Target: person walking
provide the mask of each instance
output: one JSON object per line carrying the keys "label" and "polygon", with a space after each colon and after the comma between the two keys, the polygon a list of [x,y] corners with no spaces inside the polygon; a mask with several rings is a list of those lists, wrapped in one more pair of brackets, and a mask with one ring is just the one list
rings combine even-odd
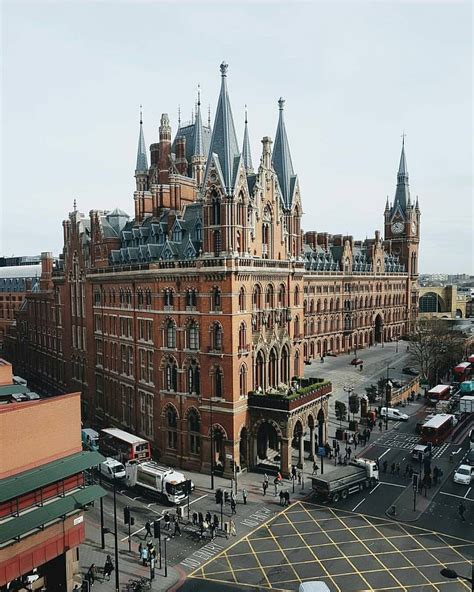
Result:
{"label": "person walking", "polygon": [[143,539],[146,540],[148,536],[149,537],[152,537],[153,535],[151,529],[151,524],[149,520],[148,519],[145,525],[145,533]]}
{"label": "person walking", "polygon": [[268,482],[264,479],[263,483],[262,481],[263,496],[267,495],[266,494],[266,491],[268,487]]}
{"label": "person walking", "polygon": [[235,515],[236,513],[236,504],[235,499],[232,499],[231,502],[231,515]]}
{"label": "person walking", "polygon": [[400,474],[400,465],[397,461],[395,468],[395,472],[398,477]]}
{"label": "person walking", "polygon": [[279,495],[280,499],[280,505],[283,506],[284,504],[284,492],[281,490]]}
{"label": "person walking", "polygon": [[278,484],[279,482],[277,476],[274,481],[274,496],[276,497],[278,493]]}
{"label": "person walking", "polygon": [[170,516],[168,512],[166,511],[164,515],[165,527],[169,532],[170,529]]}
{"label": "person walking", "polygon": [[290,496],[289,491],[285,491],[285,506],[289,506],[290,502]]}
{"label": "person walking", "polygon": [[219,527],[219,519],[217,515],[218,514],[214,514],[213,519],[213,523],[216,531]]}
{"label": "person walking", "polygon": [[97,573],[97,571],[96,567],[94,563],[92,563],[87,573],[87,576],[86,576],[89,582],[90,586],[93,586],[95,582],[95,578]]}
{"label": "person walking", "polygon": [[378,426],[379,424],[379,431],[382,431],[382,427],[383,425],[381,420],[380,419]]}
{"label": "person walking", "polygon": [[114,565],[110,555],[107,555],[106,561],[105,562],[103,572],[104,570],[104,576],[109,582],[112,573],[114,569]]}
{"label": "person walking", "polygon": [[237,533],[236,532],[236,528],[235,524],[233,520],[230,520],[230,535],[235,537]]}
{"label": "person walking", "polygon": [[301,471],[298,471],[298,485],[301,485],[302,479],[302,475]]}
{"label": "person walking", "polygon": [[197,512],[193,512],[192,519],[192,524],[195,526],[197,526],[198,522],[198,516]]}
{"label": "person walking", "polygon": [[383,467],[383,472],[386,473],[387,471],[388,464],[387,460],[384,460],[382,465]]}
{"label": "person walking", "polygon": [[211,521],[212,517],[210,511],[207,511],[205,518],[205,521],[209,524]]}
{"label": "person walking", "polygon": [[349,461],[351,458],[352,450],[350,446],[349,446],[347,450],[347,454]]}
{"label": "person walking", "polygon": [[142,555],[143,545],[140,541],[138,548],[138,552],[139,560],[143,559],[142,558]]}
{"label": "person walking", "polygon": [[247,496],[248,498],[247,490],[244,488],[242,491],[243,502],[245,506],[247,503]]}
{"label": "person walking", "polygon": [[466,508],[465,507],[462,501],[459,504],[458,508],[458,512],[460,517],[463,522],[465,522],[465,516],[464,516]]}
{"label": "person walking", "polygon": [[264,481],[266,484],[267,489],[269,484],[269,479],[267,474],[265,472],[264,477]]}
{"label": "person walking", "polygon": [[317,477],[318,469],[318,465],[316,460],[314,460],[313,463],[313,468],[312,475],[316,474]]}
{"label": "person walking", "polygon": [[297,474],[297,470],[295,465],[292,465],[291,473],[293,481],[295,479],[296,479]]}
{"label": "person walking", "polygon": [[209,526],[210,530],[211,540],[214,540],[215,536],[215,532],[216,528],[214,522],[211,522],[210,527]]}
{"label": "person walking", "polygon": [[181,530],[179,525],[179,521],[177,519],[174,524],[174,535],[172,536],[181,536]]}
{"label": "person walking", "polygon": [[439,476],[439,470],[437,466],[435,466],[433,472],[433,481],[435,486],[437,485]]}
{"label": "person walking", "polygon": [[396,466],[394,462],[392,462],[391,467],[391,474],[393,475],[395,474],[395,470]]}
{"label": "person walking", "polygon": [[358,444],[359,438],[357,433],[355,433],[354,436],[354,448],[356,451]]}
{"label": "person walking", "polygon": [[141,552],[141,558],[143,566],[145,566],[146,568],[148,561],[148,554],[149,554],[147,546],[143,546]]}
{"label": "person walking", "polygon": [[370,442],[371,431],[369,428],[366,433],[367,442]]}

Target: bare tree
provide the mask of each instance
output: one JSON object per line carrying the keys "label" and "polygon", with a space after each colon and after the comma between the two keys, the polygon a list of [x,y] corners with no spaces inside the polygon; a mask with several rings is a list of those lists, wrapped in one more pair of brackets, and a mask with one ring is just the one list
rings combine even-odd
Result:
{"label": "bare tree", "polygon": [[431,386],[436,383],[454,366],[463,359],[466,338],[462,332],[452,329],[444,322],[438,319],[424,319],[417,322],[410,336],[410,351],[423,378],[427,380]]}

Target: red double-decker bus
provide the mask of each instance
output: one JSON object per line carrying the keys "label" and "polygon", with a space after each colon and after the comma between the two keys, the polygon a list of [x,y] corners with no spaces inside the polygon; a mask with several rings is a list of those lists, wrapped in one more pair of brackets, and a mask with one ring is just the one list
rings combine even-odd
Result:
{"label": "red double-decker bus", "polygon": [[432,405],[436,405],[440,401],[449,400],[451,395],[451,390],[449,385],[437,385],[428,391],[427,395],[429,401]]}
{"label": "red double-decker bus", "polygon": [[454,416],[449,414],[438,414],[421,426],[421,437],[423,444],[431,443],[434,445],[438,445],[444,441],[452,431],[454,427]]}
{"label": "red double-decker bus", "polygon": [[151,457],[150,443],[144,439],[117,428],[107,428],[101,430],[99,441],[99,451],[108,457],[115,458],[121,462],[124,463],[130,460],[149,460]]}
{"label": "red double-decker bus", "polygon": [[472,373],[472,366],[470,361],[466,361],[460,363],[452,369],[456,377],[457,381],[460,382],[467,380],[471,377]]}

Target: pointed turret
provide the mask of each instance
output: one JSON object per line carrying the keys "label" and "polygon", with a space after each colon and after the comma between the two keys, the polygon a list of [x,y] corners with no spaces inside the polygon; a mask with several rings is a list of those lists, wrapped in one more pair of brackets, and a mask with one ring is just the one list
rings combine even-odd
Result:
{"label": "pointed turret", "polygon": [[198,87],[198,97],[196,109],[196,114],[194,126],[195,126],[194,137],[193,156],[204,156],[203,130],[201,115],[201,111],[200,106],[201,106],[200,93],[200,87]]}
{"label": "pointed turret", "polygon": [[419,207],[419,201],[418,194],[416,198],[415,208],[418,212],[420,208]]}
{"label": "pointed turret", "polygon": [[389,211],[390,208],[389,203],[389,198],[387,195],[385,210],[386,212]]}
{"label": "pointed turret", "polygon": [[284,120],[283,112],[285,101],[281,97],[278,102],[279,106],[279,119],[275,139],[273,154],[273,165],[278,178],[283,197],[286,207],[290,207],[296,178],[293,167],[289,145]]}
{"label": "pointed turret", "polygon": [[213,158],[218,161],[218,165],[222,174],[222,180],[226,189],[230,193],[234,184],[235,171],[237,164],[236,162],[240,155],[226,82],[228,65],[224,62],[220,66],[222,80],[221,87],[210,145],[208,166]]}
{"label": "pointed turret", "polygon": [[138,145],[137,154],[136,167],[136,171],[143,172],[148,172],[148,163],[143,131],[142,112],[140,108],[140,124]]}
{"label": "pointed turret", "polygon": [[243,143],[242,156],[245,168],[247,173],[254,173],[251,155],[250,145],[248,131],[248,126],[247,107],[245,110],[245,117],[244,138]]}
{"label": "pointed turret", "polygon": [[408,178],[408,171],[406,161],[404,141],[404,136],[403,136],[401,156],[397,176],[397,185],[393,208],[395,209],[398,207],[405,214],[407,206],[410,204],[410,199]]}

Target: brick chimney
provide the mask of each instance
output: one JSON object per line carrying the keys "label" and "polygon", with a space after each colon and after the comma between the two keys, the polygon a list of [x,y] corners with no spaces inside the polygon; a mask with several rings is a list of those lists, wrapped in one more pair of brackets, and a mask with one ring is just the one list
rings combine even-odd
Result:
{"label": "brick chimney", "polygon": [[188,163],[185,155],[186,151],[186,141],[185,137],[178,137],[176,140],[176,159],[175,163],[178,171],[181,175],[186,175],[187,171]]}
{"label": "brick chimney", "polygon": [[46,291],[51,290],[53,286],[52,282],[53,262],[53,256],[51,252],[41,252],[41,265],[40,288],[42,291]]}

